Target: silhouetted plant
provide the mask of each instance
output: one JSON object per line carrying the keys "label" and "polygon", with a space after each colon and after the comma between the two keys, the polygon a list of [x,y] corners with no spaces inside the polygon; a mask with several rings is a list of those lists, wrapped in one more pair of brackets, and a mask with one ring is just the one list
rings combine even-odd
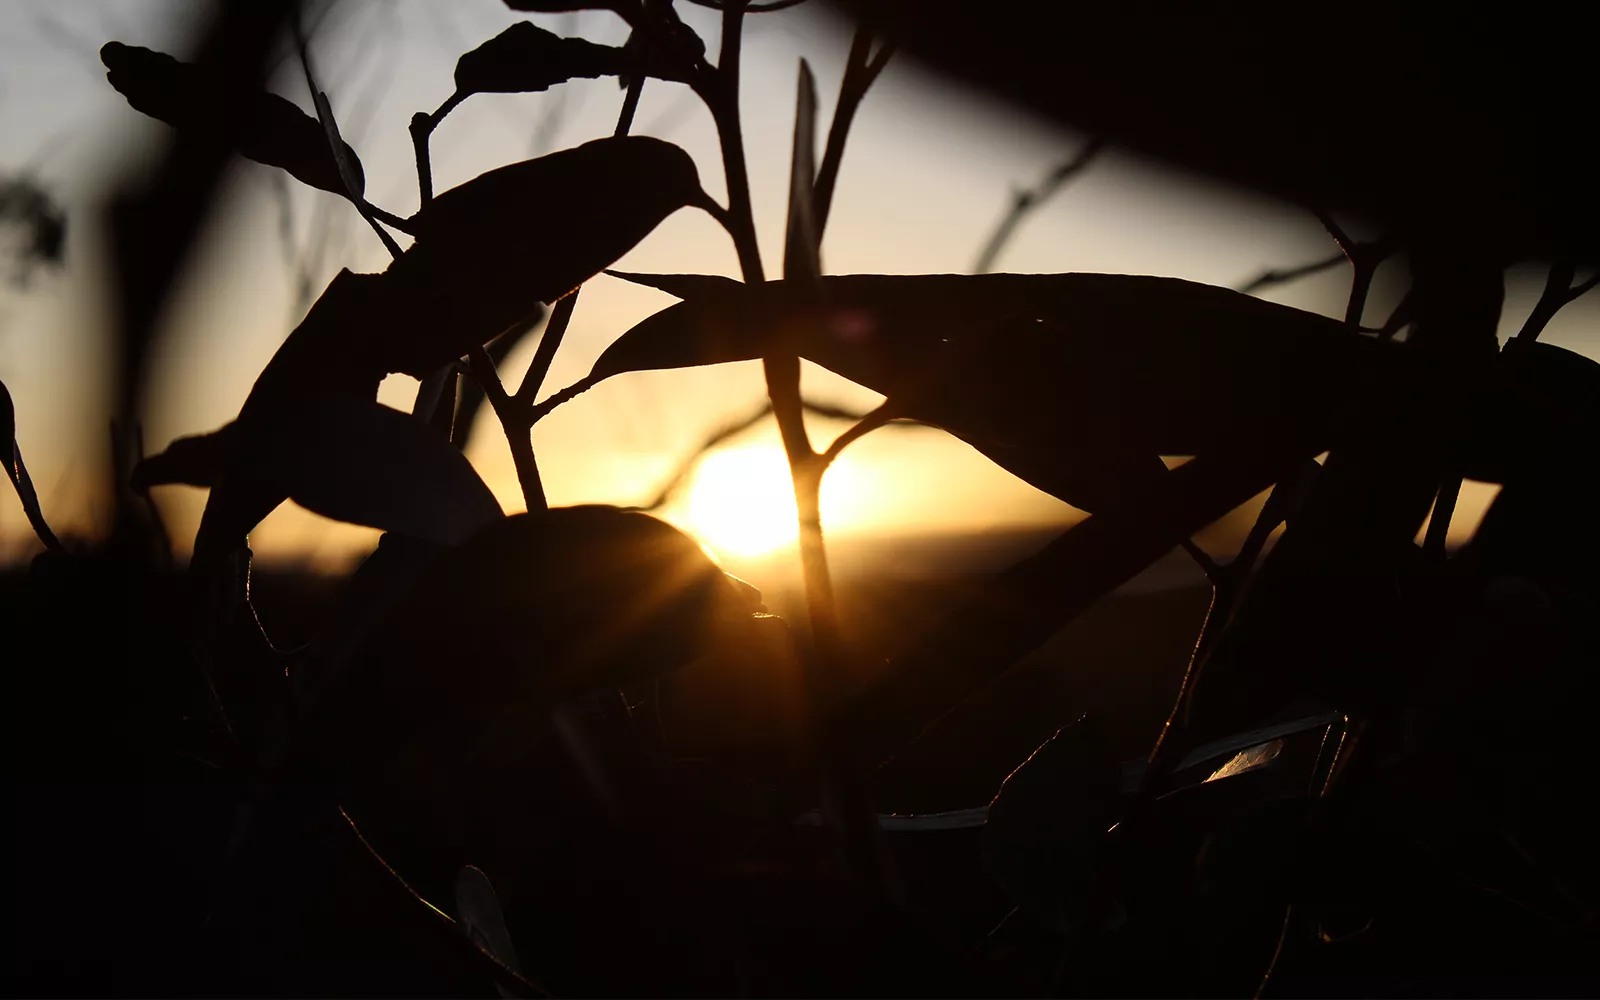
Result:
{"label": "silhouetted plant", "polygon": [[[161,617],[198,670],[197,689],[159,703],[228,783],[193,792],[213,811],[203,837],[205,946],[217,956],[204,990],[779,992],[845,991],[1243,992],[1282,982],[1396,988],[1373,970],[1413,946],[1441,955],[1435,933],[1392,929],[1466,905],[1496,933],[1556,938],[1548,954],[1564,976],[1593,934],[1600,868],[1564,826],[1571,772],[1554,702],[1582,705],[1595,602],[1592,447],[1600,432],[1600,365],[1536,339],[1559,308],[1597,285],[1563,258],[1519,335],[1498,348],[1499,268],[1453,261],[1414,229],[1362,244],[1318,211],[1341,256],[1260,275],[1239,292],[1170,278],[1118,274],[826,275],[819,252],[854,115],[898,44],[892,4],[857,28],[819,158],[812,70],[799,66],[781,278],[769,280],[755,237],[739,107],[743,17],[795,4],[704,0],[723,14],[716,62],[667,0],[507,4],[531,12],[609,9],[631,28],[624,46],[599,45],[521,22],[459,57],[451,95],[410,121],[421,205],[407,218],[371,204],[288,5],[226,11],[195,64],[112,41],[101,50],[111,86],[177,132],[164,172],[113,209],[122,281],[117,486],[126,493],[181,482],[210,489],[182,586],[131,556],[139,519],[125,501],[109,571],[91,553],[67,574],[82,590],[159,580]],[[929,824],[984,832],[947,850],[985,868],[1013,911],[985,938],[927,934],[891,831],[868,792],[871,774],[1092,605],[1179,546],[1207,571],[1214,599],[1149,757],[1118,764],[1092,718],[1064,727],[1006,780],[987,810]],[[549,507],[529,432],[540,419],[618,374],[761,360],[768,404],[707,438],[701,452],[771,414],[790,464],[808,615],[797,635],[678,531],[637,510]],[[153,321],[231,152],[350,200],[394,257],[381,273],[338,273],[264,368],[231,424],[144,457],[134,438]],[[1089,517],[984,584],[881,668],[866,672],[842,635],[820,511],[821,482],[844,447],[895,420],[936,426]],[[266,640],[248,599],[249,532],[283,501],[386,534],[351,580],[336,617],[304,648],[282,652]],[[476,93],[530,93],[597,76],[617,78],[624,92],[615,133],[434,191],[429,146],[440,121]],[[540,397],[584,283],[603,271],[681,299],[622,335],[579,382]],[[628,133],[649,79],[685,83],[708,107],[719,138],[728,204],[704,193],[693,158],[674,144]],[[741,277],[610,271],[667,217],[686,206],[710,213],[733,241]],[[461,377],[472,377],[507,435],[527,513],[507,517],[463,453]],[[1322,271],[1347,258],[1354,272],[1342,321],[1245,294]],[[1099,138],[1015,200],[974,267],[987,273],[1024,214],[1090,164],[1111,138]],[[802,357],[886,396],[865,415],[817,407],[799,393]],[[267,45],[291,30],[317,117],[258,87]],[[1381,328],[1363,325],[1376,268],[1400,252],[1416,252],[1416,282]],[[1450,554],[1445,538],[1463,478],[1503,486],[1472,543]],[[7,472],[41,541],[62,557],[20,457],[10,394],[0,386]],[[1199,549],[1197,532],[1268,491],[1242,548],[1225,559]],[[522,384],[502,385],[496,364],[548,315]],[[8,186],[0,210],[58,222],[34,246],[59,257],[60,219]],[[377,404],[378,384],[392,372],[421,381],[410,415]],[[1478,745],[1485,730],[1555,775],[1521,773]],[[1537,685],[1501,699],[1495,686],[1524,649]],[[852,425],[820,449],[803,423],[808,408]]]}

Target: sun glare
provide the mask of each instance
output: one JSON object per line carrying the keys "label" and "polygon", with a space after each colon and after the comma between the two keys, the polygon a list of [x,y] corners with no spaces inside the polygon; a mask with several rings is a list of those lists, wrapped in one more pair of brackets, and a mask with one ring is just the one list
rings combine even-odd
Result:
{"label": "sun glare", "polygon": [[[790,546],[797,542],[797,515],[786,458],[778,446],[754,445],[711,452],[698,465],[687,500],[688,528],[718,555],[748,557],[765,555]],[[842,459],[829,470],[824,480],[822,502],[824,524],[831,528],[848,524],[860,494],[854,468]]]}

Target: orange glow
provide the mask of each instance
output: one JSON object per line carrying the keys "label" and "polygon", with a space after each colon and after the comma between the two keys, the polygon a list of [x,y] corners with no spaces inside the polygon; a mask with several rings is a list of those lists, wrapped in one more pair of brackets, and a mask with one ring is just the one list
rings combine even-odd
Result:
{"label": "orange glow", "polygon": [[[686,501],[686,526],[719,556],[749,557],[769,554],[795,545],[798,536],[796,508],[786,459],[780,447],[769,445],[751,445],[712,452],[703,459],[696,470]],[[826,527],[847,529],[861,519],[870,499],[854,466],[842,458],[830,468],[824,479],[822,494],[823,521]]]}

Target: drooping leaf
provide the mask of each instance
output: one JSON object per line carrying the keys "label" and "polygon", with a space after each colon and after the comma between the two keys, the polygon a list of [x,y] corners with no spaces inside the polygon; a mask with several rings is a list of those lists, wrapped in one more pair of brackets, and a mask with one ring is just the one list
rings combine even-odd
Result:
{"label": "drooping leaf", "polygon": [[[212,78],[203,70],[162,53],[113,41],[102,47],[101,54],[110,84],[125,96],[133,108],[178,128],[209,133],[234,147],[243,157],[281,168],[308,185],[342,195],[347,192],[321,125],[287,100],[263,91],[237,91]],[[355,193],[360,194],[363,180],[356,153],[346,145],[343,150],[356,175]]]}
{"label": "drooping leaf", "polygon": [[64,548],[45,519],[33,484],[15,437],[15,410],[13,400],[4,382],[0,380],[0,455],[4,461],[6,474],[15,489],[30,524],[41,541],[51,550],[61,552]]}
{"label": "drooping leaf", "polygon": [[888,396],[897,414],[941,426],[1024,479],[1082,509],[1096,511],[1144,494],[1165,479],[1157,455],[1222,453],[1314,455],[1328,447],[1360,409],[1362,398],[1387,386],[1403,362],[1404,348],[1347,332],[1336,321],[1223,289],[1170,278],[1102,274],[838,276],[822,278],[822,308],[797,306],[795,290],[775,281],[757,289],[693,276],[650,276],[645,283],[690,296],[632,328],[598,359],[587,383],[628,371],[704,365],[760,357],[776,331],[795,337],[803,357]]}
{"label": "drooping leaf", "polygon": [[498,502],[464,456],[423,423],[389,407],[337,395],[302,400],[272,420],[246,427],[240,455],[248,457],[250,471],[284,488],[289,497],[307,509],[330,518],[452,545],[503,515]]}
{"label": "drooping leaf", "polygon": [[626,75],[641,72],[662,79],[681,81],[683,75],[661,60],[646,60],[635,55],[637,50],[596,44],[580,38],[564,38],[528,22],[520,22],[460,57],[454,75],[458,97],[481,93],[539,92],[571,79]]}
{"label": "drooping leaf", "polygon": [[669,143],[639,135],[599,139],[575,148],[495,169],[436,197],[413,220],[417,242],[385,272],[392,327],[383,342],[387,368],[420,378],[531,316],[541,304],[556,301],[631,249],[666,217],[684,206],[709,207],[689,154]]}

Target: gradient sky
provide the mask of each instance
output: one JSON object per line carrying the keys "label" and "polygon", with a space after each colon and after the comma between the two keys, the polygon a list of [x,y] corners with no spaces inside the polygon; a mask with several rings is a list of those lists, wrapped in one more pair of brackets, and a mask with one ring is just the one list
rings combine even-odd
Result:
{"label": "gradient sky", "polygon": [[[107,84],[95,50],[110,38],[184,55],[199,5],[168,0],[110,0],[91,6],[17,0],[0,5],[0,174],[31,173],[69,208],[68,261],[24,290],[0,288],[0,374],[17,400],[19,438],[48,514],[58,531],[94,531],[107,416],[101,397],[106,271],[94,213],[110,180],[147,162],[168,130],[134,111]],[[1030,185],[1080,146],[1084,138],[962,90],[897,57],[879,80],[857,116],[822,251],[826,272],[934,273],[967,271],[1017,186]],[[304,271],[315,295],[339,269],[381,270],[388,257],[348,204],[241,160],[167,314],[145,437],[148,451],[231,420],[259,371],[300,316],[296,272]],[[1151,273],[1235,286],[1263,269],[1309,262],[1334,250],[1316,220],[1299,208],[1184,176],[1113,149],[1026,221],[998,262],[999,270]],[[363,159],[370,199],[401,215],[416,209],[416,181],[406,124],[414,111],[434,109],[451,91],[454,59],[522,17],[495,0],[341,0],[314,36],[313,62],[344,131]],[[552,503],[638,503],[647,499],[708,430],[756,409],[764,397],[758,363],[618,377],[559,410],[535,430],[534,442]],[[1001,471],[967,446],[929,428],[886,429],[852,446],[832,475],[849,484],[826,512],[833,538],[1068,522],[1078,513]],[[779,267],[797,65],[803,55],[817,74],[825,128],[849,39],[849,27],[819,8],[807,7],[747,19],[743,108],[758,231],[769,275]],[[611,133],[621,98],[615,80],[577,81],[538,95],[475,95],[435,132],[433,164],[440,191],[502,164]],[[586,286],[548,388],[573,383],[616,336],[672,299],[604,276]],[[627,270],[737,274],[731,242],[705,214],[681,211],[617,264]],[[373,544],[377,533],[331,523],[286,504],[251,536],[260,557],[342,565]],[[683,85],[648,83],[634,129],[679,143],[697,159],[704,187],[722,201],[723,179],[710,117]],[[505,442],[487,409],[468,454],[508,511],[522,507]],[[1542,339],[1600,357],[1600,295],[1590,295],[1558,315]],[[1339,269],[1269,293],[1276,301],[1341,315],[1349,274]],[[534,17],[548,28],[620,45],[627,30],[605,12]],[[865,409],[879,396],[811,366],[804,385],[813,399]],[[0,562],[36,551],[19,506],[10,494],[0,500]],[[205,494],[169,486],[158,498],[179,540],[191,538]],[[1512,272],[1503,329],[1515,330],[1537,296],[1543,273],[1531,267]],[[297,63],[285,59],[270,82],[275,91],[309,108]],[[718,14],[684,3],[680,12],[715,52]],[[1382,317],[1404,282],[1397,266],[1383,274],[1368,317]],[[409,410],[416,382],[396,375],[384,384],[381,401]],[[770,422],[729,444],[746,450],[777,442]],[[665,514],[687,526],[703,496],[681,498]],[[510,358],[504,374],[514,383],[531,358],[532,342]],[[1463,499],[1462,524],[1483,501],[1482,490]],[[824,441],[843,427],[820,422],[813,434]]]}

